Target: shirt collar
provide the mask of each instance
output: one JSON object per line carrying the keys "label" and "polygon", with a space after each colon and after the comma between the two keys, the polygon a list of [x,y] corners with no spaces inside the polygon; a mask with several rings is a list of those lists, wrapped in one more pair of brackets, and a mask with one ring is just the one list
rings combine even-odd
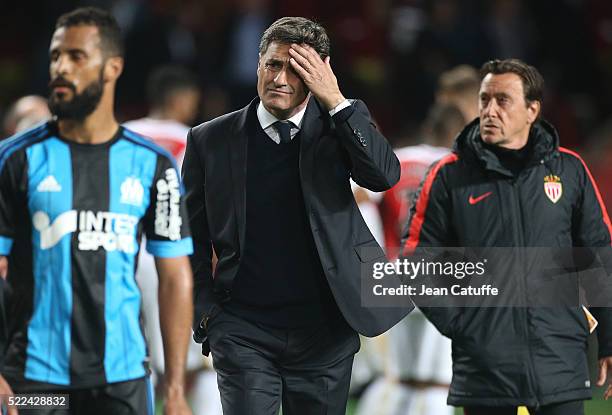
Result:
{"label": "shirt collar", "polygon": [[[266,129],[279,120],[266,109],[260,100],[257,109],[257,116],[262,129]],[[286,121],[290,121],[299,129],[301,128],[301,124],[307,107],[307,104],[303,109],[288,119]]]}

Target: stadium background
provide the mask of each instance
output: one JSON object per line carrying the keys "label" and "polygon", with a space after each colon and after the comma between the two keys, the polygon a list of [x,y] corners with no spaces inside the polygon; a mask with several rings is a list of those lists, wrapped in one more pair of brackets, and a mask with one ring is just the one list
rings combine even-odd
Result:
{"label": "stadium background", "polygon": [[[118,86],[117,113],[120,122],[146,115],[145,81],[151,68],[164,63],[179,63],[191,69],[198,75],[203,94],[198,123],[242,106],[255,96],[257,49],[261,33],[274,19],[286,15],[300,15],[320,21],[328,29],[332,42],[332,64],[345,96],[364,98],[387,137],[396,145],[418,142],[420,125],[434,99],[433,94],[439,74],[458,64],[466,63],[478,67],[486,60],[493,58],[518,57],[536,66],[547,80],[543,115],[559,129],[562,144],[583,154],[600,186],[609,210],[612,206],[612,3],[608,0],[332,0],[195,0],[39,1],[3,1],[0,26],[0,118],[15,99],[27,94],[47,95],[48,69],[48,47],[55,20],[62,13],[78,6],[93,5],[111,9],[123,28],[126,45],[126,67]],[[587,414],[612,414],[612,403],[594,401],[587,406]]]}

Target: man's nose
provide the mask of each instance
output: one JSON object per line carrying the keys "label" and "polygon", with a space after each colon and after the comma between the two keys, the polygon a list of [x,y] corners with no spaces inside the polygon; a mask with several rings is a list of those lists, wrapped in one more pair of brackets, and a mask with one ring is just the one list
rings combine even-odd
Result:
{"label": "man's nose", "polygon": [[52,70],[53,68],[55,72],[55,75],[64,75],[69,73],[72,65],[68,56],[64,55],[60,55],[52,66]]}
{"label": "man's nose", "polygon": [[279,71],[274,78],[274,81],[277,86],[287,85],[287,70],[289,70],[285,67]]}
{"label": "man's nose", "polygon": [[497,112],[499,108],[497,104],[495,99],[492,99],[488,101],[488,103],[482,108],[481,113],[481,115],[490,117],[493,116],[497,116]]}

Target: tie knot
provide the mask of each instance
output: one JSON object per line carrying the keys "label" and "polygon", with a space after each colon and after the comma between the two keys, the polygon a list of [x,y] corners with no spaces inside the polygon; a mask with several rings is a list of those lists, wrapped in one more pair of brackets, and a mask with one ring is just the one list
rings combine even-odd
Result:
{"label": "tie knot", "polygon": [[290,131],[292,126],[292,122],[290,121],[277,121],[273,124],[279,134],[280,139],[280,143],[283,144],[291,142],[291,138]]}

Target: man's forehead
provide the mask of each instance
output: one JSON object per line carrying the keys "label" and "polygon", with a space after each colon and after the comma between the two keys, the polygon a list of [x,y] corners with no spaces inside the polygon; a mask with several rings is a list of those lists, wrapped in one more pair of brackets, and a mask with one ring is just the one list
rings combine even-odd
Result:
{"label": "man's forehead", "polygon": [[517,74],[510,72],[507,73],[499,74],[488,73],[483,79],[480,90],[482,92],[510,92],[514,91],[519,93],[523,93],[523,86],[521,78]]}
{"label": "man's forehead", "polygon": [[58,28],[53,35],[51,41],[50,49],[59,48],[72,48],[87,49],[97,47],[99,46],[100,40],[99,32],[97,27],[92,25],[75,25],[77,26],[62,27]]}
{"label": "man's forehead", "polygon": [[278,42],[275,41],[270,43],[267,48],[264,54],[261,55],[267,59],[275,59],[284,60],[288,59],[289,55],[290,44]]}

